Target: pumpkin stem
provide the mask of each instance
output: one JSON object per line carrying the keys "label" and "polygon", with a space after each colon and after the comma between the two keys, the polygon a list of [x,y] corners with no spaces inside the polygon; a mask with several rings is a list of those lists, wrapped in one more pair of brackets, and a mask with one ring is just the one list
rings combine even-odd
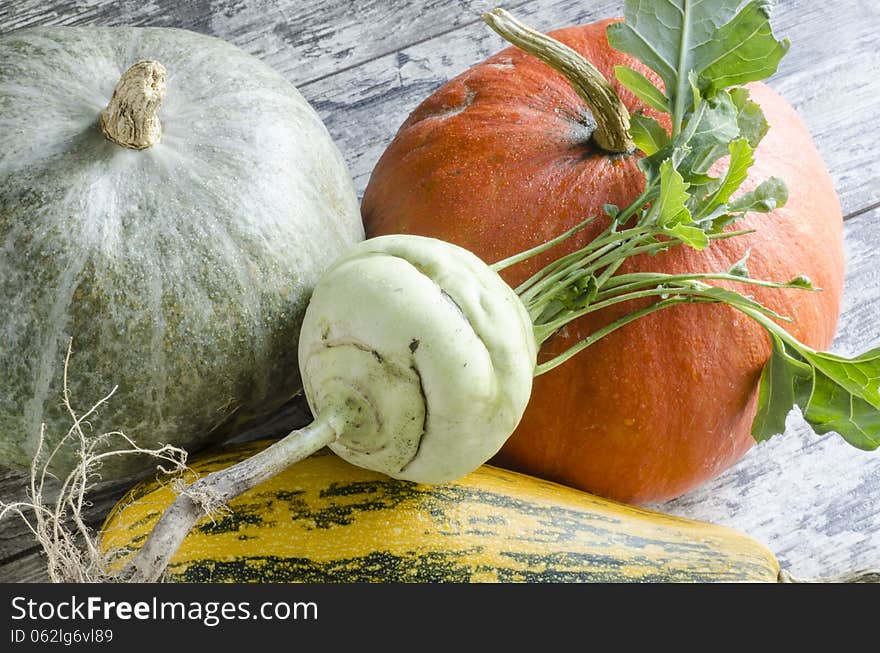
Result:
{"label": "pumpkin stem", "polygon": [[519,22],[503,9],[497,8],[483,15],[483,20],[496,32],[506,40],[523,50],[539,58],[566,77],[591,110],[597,125],[592,138],[601,149],[614,153],[627,153],[636,148],[629,134],[630,123],[628,111],[612,86],[596,68],[581,55],[566,45]]}
{"label": "pumpkin stem", "polygon": [[121,76],[108,106],[101,114],[100,126],[103,133],[110,141],[127,148],[137,150],[146,149],[159,141],[161,136],[161,124],[158,117],[158,113],[165,95],[166,70],[161,63],[149,60],[142,60],[134,64]]}

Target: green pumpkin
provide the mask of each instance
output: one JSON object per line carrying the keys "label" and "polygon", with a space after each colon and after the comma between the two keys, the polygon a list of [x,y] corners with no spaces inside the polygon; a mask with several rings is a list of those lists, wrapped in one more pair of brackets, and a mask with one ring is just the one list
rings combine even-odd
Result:
{"label": "green pumpkin", "polygon": [[[68,370],[69,397],[80,415],[117,386],[112,398],[88,418],[87,434],[119,429],[143,447],[169,442],[193,450],[228,433],[232,425],[274,412],[301,389],[296,353],[301,321],[308,298],[321,272],[364,236],[356,196],[347,166],[317,114],[290,83],[259,60],[218,39],[176,28],[27,28],[0,37],[0,464],[24,468],[33,460],[43,423],[49,448],[67,433],[72,421],[63,403],[63,370],[70,338],[74,349]],[[139,111],[150,111],[152,134],[145,142],[115,140],[102,115],[131,64],[147,59],[164,65],[163,74],[133,81],[148,96],[116,107],[115,120],[123,122]],[[151,461],[127,458],[102,468],[105,480],[134,472]],[[65,473],[76,460],[76,447],[66,445],[53,460],[52,471]],[[160,107],[147,97],[161,85],[166,93]]]}

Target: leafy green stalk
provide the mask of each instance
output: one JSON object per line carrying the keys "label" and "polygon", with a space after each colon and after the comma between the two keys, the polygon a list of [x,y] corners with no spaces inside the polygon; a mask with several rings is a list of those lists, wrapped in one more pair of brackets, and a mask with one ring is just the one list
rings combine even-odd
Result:
{"label": "leafy green stalk", "polygon": [[[758,441],[784,431],[786,417],[795,405],[817,433],[837,432],[850,444],[865,449],[880,448],[880,348],[850,359],[812,349],[799,342],[779,324],[789,321],[746,295],[708,282],[731,282],[771,288],[820,291],[803,275],[784,282],[750,278],[746,256],[728,269],[674,275],[658,273],[619,273],[621,265],[632,256],[657,253],[679,245],[701,250],[714,241],[747,233],[728,228],[745,213],[770,212],[787,202],[785,182],[775,177],[763,181],[750,192],[739,192],[754,162],[754,151],[769,128],[762,111],[742,85],[773,75],[790,44],[774,36],[769,22],[771,2],[753,0],[740,7],[742,0],[625,0],[624,21],[606,28],[610,45],[638,59],[662,81],[661,89],[643,73],[627,66],[615,67],[616,79],[655,112],[669,114],[669,131],[655,117],[643,114],[630,115],[629,133],[639,152],[639,166],[645,177],[644,191],[627,207],[605,206],[608,227],[580,249],[555,260],[516,288],[532,319],[539,346],[572,321],[614,305],[640,301],[639,308],[601,328],[556,357],[538,364],[535,375],[551,370],[605,336],[646,315],[685,303],[729,304],[756,321],[768,332],[773,351],[760,379],[757,414],[751,432]],[[550,242],[494,265],[499,270],[562,243],[599,216],[594,216]],[[519,26],[511,16],[504,14],[507,26]]]}

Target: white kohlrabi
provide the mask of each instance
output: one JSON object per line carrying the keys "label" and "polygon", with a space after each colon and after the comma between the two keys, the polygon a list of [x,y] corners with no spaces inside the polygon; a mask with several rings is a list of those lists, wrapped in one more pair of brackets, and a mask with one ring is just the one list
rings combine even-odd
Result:
{"label": "white kohlrabi", "polygon": [[343,430],[329,446],[336,454],[354,464],[406,480],[429,483],[450,481],[469,473],[496,453],[520,420],[531,391],[537,349],[532,324],[522,302],[500,276],[469,251],[445,242],[417,236],[386,236],[364,241],[322,276],[307,309],[299,345],[299,358],[306,395],[314,416],[329,410],[345,413],[339,401],[354,401],[361,409],[362,427]]}
{"label": "white kohlrabi", "polygon": [[425,237],[397,235],[365,240],[323,274],[311,298],[300,335],[299,360],[306,396],[316,420],[308,427],[294,432],[253,457],[195,482],[168,508],[132,562],[130,569],[134,580],[155,581],[205,508],[222,504],[325,446],[354,464],[399,478],[428,484],[453,480],[473,471],[497,452],[516,427],[529,400],[538,350],[529,314],[519,298],[497,273],[469,251],[446,242]]}

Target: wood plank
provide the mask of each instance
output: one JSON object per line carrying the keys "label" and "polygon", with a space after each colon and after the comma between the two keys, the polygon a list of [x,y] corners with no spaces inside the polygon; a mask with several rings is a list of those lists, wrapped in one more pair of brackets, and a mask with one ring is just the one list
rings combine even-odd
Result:
{"label": "wood plank", "polygon": [[[329,77],[301,85],[300,89],[321,116],[348,161],[358,194],[362,196],[372,168],[400,125],[417,105],[438,87],[475,64],[505,47],[505,42],[480,20],[443,35],[427,40]],[[545,0],[537,2],[528,2],[511,11],[537,29],[547,30],[568,25],[587,23],[614,15],[620,11],[622,2],[603,0],[587,3],[574,0]],[[501,3],[486,3],[491,6]]]}
{"label": "wood plank", "polygon": [[39,583],[50,582],[47,574],[44,559],[39,551],[34,551],[27,555],[9,562],[4,562],[0,563],[0,582],[17,583]]}
{"label": "wood plank", "polygon": [[791,38],[792,46],[782,63],[778,74],[771,79],[772,86],[794,106],[809,128],[835,182],[845,215],[854,213],[880,203],[880,186],[875,182],[880,176],[880,162],[868,144],[875,140],[871,133],[880,112],[880,82],[876,73],[880,68],[880,51],[876,44],[876,26],[880,24],[880,3],[861,0],[850,0],[842,3],[781,2],[778,11],[780,33]]}
{"label": "wood plank", "polygon": [[[119,25],[180,27],[224,38],[267,62],[293,82],[299,84],[322,77],[476,21],[486,3],[479,0],[431,0],[358,3],[356,7],[348,0],[297,1],[277,0],[200,0],[185,2],[119,2],[115,0],[18,0],[0,3],[0,33],[23,27],[38,25]],[[514,8],[520,3],[512,2],[507,5]]]}
{"label": "wood plank", "polygon": [[[880,493],[880,452],[857,451],[835,435],[816,437],[794,412],[786,433],[756,447],[726,473],[684,497],[654,507],[673,514],[723,524],[751,534],[776,553],[784,567],[798,578],[814,578],[841,575],[867,568],[880,568]],[[844,223],[848,267],[843,309],[833,351],[849,355],[880,344],[880,333],[877,328],[877,308],[880,304],[880,270],[872,256],[873,244],[880,241],[880,209],[870,210]],[[0,565],[0,583],[37,578],[38,556],[34,543],[18,524],[6,521],[0,530],[0,561],[19,555],[20,559]],[[94,498],[94,506],[89,513],[91,523],[96,526],[125,488],[116,488]],[[23,493],[24,476],[7,471],[0,476],[0,496],[7,500]],[[303,411],[262,430],[258,428],[242,435],[240,440],[280,433],[289,424],[300,425],[307,415]]]}

